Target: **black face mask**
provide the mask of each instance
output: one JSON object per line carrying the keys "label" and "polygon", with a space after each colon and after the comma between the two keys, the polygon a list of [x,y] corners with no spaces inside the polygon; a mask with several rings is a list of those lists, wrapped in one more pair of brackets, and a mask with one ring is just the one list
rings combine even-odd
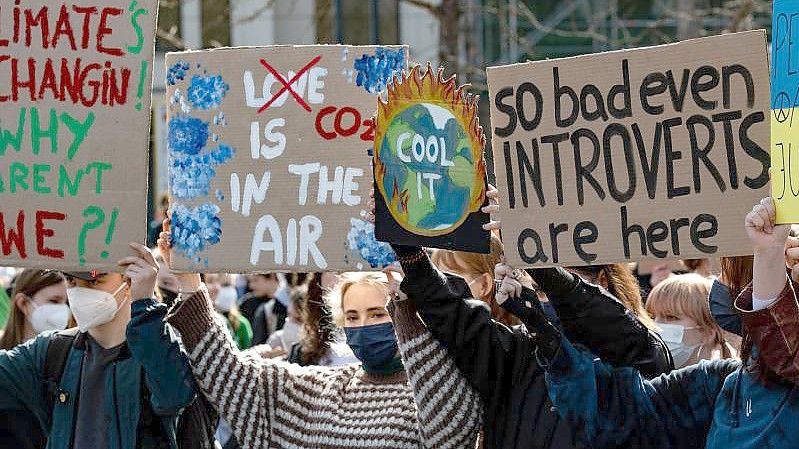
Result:
{"label": "black face mask", "polygon": [[165,303],[168,307],[172,307],[176,300],[179,293],[159,286],[158,289],[161,295],[164,305]]}

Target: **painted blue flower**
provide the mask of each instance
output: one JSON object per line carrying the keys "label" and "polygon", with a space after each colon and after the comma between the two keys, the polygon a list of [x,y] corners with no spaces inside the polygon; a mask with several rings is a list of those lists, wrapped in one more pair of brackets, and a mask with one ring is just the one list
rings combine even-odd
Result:
{"label": "painted blue flower", "polygon": [[170,119],[169,123],[168,138],[168,146],[171,153],[180,153],[190,155],[198,154],[206,145],[208,138],[209,131],[208,130],[209,124],[197,118],[184,116],[177,116]]}
{"label": "painted blue flower", "polygon": [[212,203],[205,203],[192,210],[177,202],[171,206],[172,215],[171,220],[171,235],[172,247],[180,254],[188,258],[192,258],[197,254],[220,242],[222,233],[222,222],[218,215],[220,208]]}
{"label": "painted blue flower", "polygon": [[175,85],[179,81],[185,79],[186,73],[190,68],[189,63],[183,61],[179,61],[169,67],[166,78],[168,85]]}
{"label": "painted blue flower", "polygon": [[358,254],[366,261],[370,264],[371,268],[382,268],[394,263],[397,259],[395,254],[391,247],[388,243],[376,241],[373,223],[351,217],[351,228],[347,235],[347,239],[349,247],[352,251]]}
{"label": "painted blue flower", "polygon": [[378,48],[374,55],[363,55],[354,61],[354,68],[357,72],[356,84],[365,88],[369,93],[376,94],[384,90],[392,80],[395,74],[400,73],[405,67],[405,52],[403,48],[395,50],[384,48]]}
{"label": "painted blue flower", "polygon": [[227,144],[221,143],[214,150],[201,154],[173,154],[170,158],[170,194],[177,199],[187,199],[208,196],[212,182],[216,175],[216,167],[225,163],[234,156],[234,149]]}
{"label": "painted blue flower", "polygon": [[204,76],[194,75],[188,88],[187,97],[194,107],[202,110],[206,110],[218,107],[221,105],[228,90],[229,86],[220,75],[212,76]]}

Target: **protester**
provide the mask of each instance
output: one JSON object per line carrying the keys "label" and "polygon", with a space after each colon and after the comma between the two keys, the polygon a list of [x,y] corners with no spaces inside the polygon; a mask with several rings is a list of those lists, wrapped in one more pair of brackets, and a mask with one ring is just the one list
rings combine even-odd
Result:
{"label": "protester", "polygon": [[250,274],[249,281],[250,293],[239,299],[239,306],[242,313],[252,324],[253,332],[253,345],[265,344],[270,335],[283,327],[288,311],[290,287],[281,273]]}
{"label": "protester", "polygon": [[[359,448],[365,446],[403,448],[473,448],[481,420],[479,400],[444,350],[425,330],[408,301],[387,302],[390,291],[385,275],[362,273],[343,276],[329,298],[345,328],[348,342],[363,363],[336,368],[304,367],[240,352],[223,328],[213,317],[212,305],[198,275],[179,274],[184,294],[167,319],[180,331],[189,352],[195,376],[204,393],[231,425],[242,448],[290,447],[301,448]],[[159,244],[166,248],[169,235],[163,232]],[[407,362],[407,373],[397,352]]]}
{"label": "protester", "polygon": [[336,326],[330,306],[324,298],[325,292],[333,288],[338,283],[338,276],[332,273],[311,273],[307,279],[307,294],[299,307],[302,325],[299,342],[292,346],[286,361],[304,366],[322,366],[335,367],[359,362],[346,342],[341,328]]}
{"label": "protester", "polygon": [[153,299],[158,267],[152,254],[142,244],[131,244],[135,255],[118,261],[125,273],[69,272],[76,286],[66,290],[70,308],[79,329],[59,333],[47,332],[11,350],[0,350],[0,410],[27,410],[34,414],[40,426],[48,431],[48,449],[117,448],[123,449],[168,447],[177,449],[176,426],[180,412],[194,400],[194,384],[188,362],[175,333],[163,321],[167,308]]}
{"label": "protester", "polygon": [[[540,319],[537,329],[542,342],[537,355],[546,362],[550,397],[561,415],[572,423],[578,431],[578,440],[597,449],[623,447],[668,449],[771,448],[799,447],[799,434],[793,430],[799,414],[799,398],[795,393],[799,380],[799,358],[795,348],[799,345],[799,307],[796,296],[799,274],[795,250],[786,254],[785,245],[789,227],[775,224],[775,208],[771,197],[754,206],[746,218],[746,228],[754,255],[753,283],[734,302],[742,318],[744,332],[751,336],[752,346],[742,350],[743,363],[732,359],[704,361],[652,380],[645,379],[636,369],[617,367],[596,360],[594,355],[578,350],[552,326]],[[786,277],[786,262],[791,265],[791,276]]]}
{"label": "protester", "polygon": [[[50,270],[26,269],[17,275],[12,294],[11,313],[0,342],[0,349],[5,350],[11,349],[33,338],[39,333],[51,330],[62,330],[66,328],[70,317],[70,312],[67,303],[67,285],[64,276],[59,272]],[[26,410],[10,410],[2,409],[0,413],[0,448],[37,449],[44,448],[46,441],[45,434],[33,413]]]}
{"label": "protester", "polygon": [[248,349],[252,346],[253,334],[251,323],[240,312],[237,305],[238,295],[234,282],[231,276],[227,274],[214,274],[205,274],[204,279],[209,291],[209,296],[214,305],[215,309],[224,319],[232,336],[236,340],[238,348],[242,350]]}
{"label": "protester", "polygon": [[502,241],[495,235],[490,236],[490,252],[487,254],[473,253],[439,249],[434,251],[431,258],[432,262],[439,270],[457,275],[463,278],[469,287],[472,297],[483,301],[490,306],[492,318],[508,326],[520,325],[518,319],[497,305],[495,299],[494,267],[500,262],[503,252]]}
{"label": "protester", "polygon": [[34,269],[29,268],[24,270],[17,276],[11,296],[13,298],[11,312],[0,342],[0,349],[11,349],[45,331],[66,329],[69,321],[70,311],[67,302],[67,284],[63,274],[57,271]]}
{"label": "protester", "polygon": [[737,350],[727,339],[723,331],[711,316],[708,304],[708,298],[712,284],[711,280],[700,275],[691,273],[674,276],[658,284],[651,292],[646,307],[647,312],[653,317],[662,337],[668,346],[676,368],[694,364],[701,360],[712,360],[737,357]]}
{"label": "protester", "polygon": [[[485,307],[468,302],[472,292],[462,278],[442,275],[432,264],[425,251],[420,248],[393,245],[406,276],[402,283],[402,289],[417,308],[428,329],[449,351],[458,367],[479,394],[485,405],[484,447],[506,449],[532,447],[558,449],[573,448],[573,429],[558,416],[548,399],[543,369],[535,355],[538,339],[534,330],[528,331],[524,326],[508,327],[491,319],[491,314]],[[578,334],[589,348],[620,366],[635,366],[654,377],[671,370],[671,359],[663,342],[619,301],[606,292],[561,269],[534,270],[535,280],[552,301],[564,326]],[[496,203],[483,208],[483,212],[494,213],[499,209]],[[500,223],[494,222],[485,227],[495,229]],[[518,279],[524,277],[521,271],[516,271]],[[528,290],[537,304],[537,299],[532,290]],[[369,220],[374,220],[373,212],[368,215]]]}
{"label": "protester", "polygon": [[290,295],[290,302],[287,311],[287,315],[283,327],[270,335],[266,343],[274,351],[282,356],[288,355],[294,345],[300,341],[301,337],[301,331],[304,324],[302,314],[303,303],[306,299],[308,292],[307,286],[304,285],[293,288]]}

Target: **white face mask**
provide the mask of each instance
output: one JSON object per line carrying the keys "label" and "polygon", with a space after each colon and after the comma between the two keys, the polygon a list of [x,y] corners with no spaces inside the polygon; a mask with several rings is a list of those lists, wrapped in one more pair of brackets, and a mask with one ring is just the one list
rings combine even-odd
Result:
{"label": "white face mask", "polygon": [[32,327],[37,334],[47,331],[54,330],[62,330],[67,327],[70,315],[70,310],[68,304],[51,304],[37,305],[31,302],[31,306],[35,308],[28,319]]}
{"label": "white face mask", "polygon": [[289,317],[286,320],[282,329],[281,340],[282,348],[288,352],[294,344],[300,341],[300,332],[302,328],[299,324],[295,322]]}
{"label": "white face mask", "polygon": [[228,313],[236,303],[238,298],[238,296],[236,288],[232,286],[224,286],[219,289],[217,295],[215,302],[215,306],[218,311],[222,313]]}
{"label": "white face mask", "polygon": [[698,329],[698,327],[686,327],[681,325],[656,322],[656,324],[661,330],[660,334],[667,346],[673,358],[675,369],[681,368],[685,366],[691,357],[701,345],[699,344],[690,346],[683,343],[684,333],[687,330],[691,330]]}
{"label": "white face mask", "polygon": [[94,327],[105,324],[113,320],[116,315],[127,303],[127,299],[118,306],[115,297],[127,285],[123,283],[114,293],[110,293],[100,290],[83,287],[72,287],[67,289],[67,295],[69,299],[69,306],[81,332],[85,332]]}

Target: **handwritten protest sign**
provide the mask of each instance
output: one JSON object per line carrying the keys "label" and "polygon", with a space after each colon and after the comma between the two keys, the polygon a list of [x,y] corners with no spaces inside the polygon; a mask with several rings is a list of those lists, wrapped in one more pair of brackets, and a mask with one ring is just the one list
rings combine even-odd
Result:
{"label": "handwritten protest sign", "polygon": [[377,94],[384,90],[394,74],[406,68],[406,47],[316,46],[278,46],[175,53],[167,54],[168,132],[173,254],[174,267],[202,271],[281,271],[362,270],[379,269],[395,260],[389,245],[375,240],[373,225],[365,220],[371,185],[370,165]]}
{"label": "handwritten protest sign", "polygon": [[774,2],[773,11],[772,40],[771,105],[771,142],[772,172],[772,195],[776,203],[778,223],[799,223],[799,117],[794,116],[799,108],[799,0],[780,0]]}
{"label": "handwritten protest sign", "polygon": [[769,74],[764,31],[754,31],[693,40],[662,46],[490,68],[487,72],[492,106],[493,146],[497,183],[502,195],[502,235],[508,260],[517,265],[575,265],[612,263],[655,258],[687,258],[743,254],[747,249],[743,218],[755,202],[768,195],[769,143]]}
{"label": "handwritten protest sign", "polygon": [[146,224],[147,162],[148,151],[151,79],[157,0],[75,0],[68,2],[40,0],[29,0],[24,2],[5,2],[0,9],[0,251],[3,263],[14,266],[68,269],[99,269],[116,268],[116,261],[129,253],[128,241],[144,241]]}
{"label": "handwritten protest sign", "polygon": [[416,66],[409,72],[389,86],[386,101],[379,102],[376,120],[374,172],[375,175],[376,231],[378,240],[415,246],[434,247],[487,253],[489,249],[489,233],[481,228],[490,218],[479,210],[485,201],[486,172],[483,154],[485,139],[477,114],[477,97],[465,94],[455,83],[454,76],[445,81],[440,71],[436,76],[429,65],[423,74],[420,66]]}

